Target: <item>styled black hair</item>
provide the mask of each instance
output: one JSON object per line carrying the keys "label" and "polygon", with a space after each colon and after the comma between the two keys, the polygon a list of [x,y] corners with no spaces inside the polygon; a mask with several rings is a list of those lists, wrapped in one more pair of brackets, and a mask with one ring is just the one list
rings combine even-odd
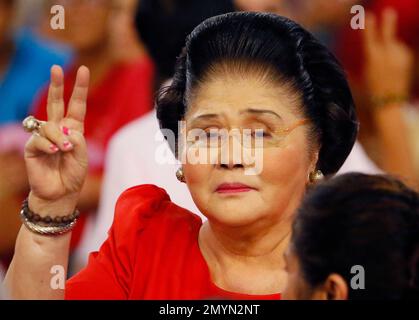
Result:
{"label": "styled black hair", "polygon": [[[350,152],[357,136],[358,126],[352,95],[342,68],[332,53],[308,32],[296,23],[284,17],[269,13],[236,12],[209,18],[202,23],[188,36],[185,47],[178,58],[176,69],[171,86],[161,91],[157,99],[157,115],[161,128],[170,129],[178,136],[178,121],[182,120],[187,108],[186,101],[187,94],[206,74],[216,63],[232,61],[266,65],[281,79],[291,86],[301,96],[303,103],[303,114],[312,120],[312,133],[320,147],[318,167],[325,174],[333,174],[338,171]],[[171,145],[172,151],[176,152],[178,145]]]}
{"label": "styled black hair", "polygon": [[196,26],[204,20],[212,16],[234,11],[233,0],[141,0],[136,14],[135,23],[140,35],[156,65],[157,73],[157,85],[173,76],[176,59],[185,43],[185,39]]}
{"label": "styled black hair", "polygon": [[[313,288],[323,283],[332,272],[342,276],[347,282],[349,290],[349,299],[419,299],[419,194],[411,190],[398,180],[387,176],[358,174],[353,173],[340,176],[320,184],[308,192],[299,209],[294,222],[291,245],[300,263],[300,269],[307,283]],[[363,266],[365,273],[365,288],[354,290],[350,285],[352,277],[351,268],[355,265]]]}

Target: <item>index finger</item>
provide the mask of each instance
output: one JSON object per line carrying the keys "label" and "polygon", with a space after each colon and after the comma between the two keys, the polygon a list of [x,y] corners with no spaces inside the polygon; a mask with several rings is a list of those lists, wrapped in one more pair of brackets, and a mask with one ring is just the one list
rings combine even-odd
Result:
{"label": "index finger", "polygon": [[81,66],[78,70],[76,79],[72,95],[69,104],[67,114],[67,118],[70,118],[80,122],[84,121],[86,110],[86,102],[88,94],[88,90],[90,74],[89,70],[86,66]]}
{"label": "index finger", "polygon": [[383,40],[387,42],[387,43],[392,41],[396,38],[397,24],[397,13],[394,9],[390,8],[388,8],[384,10],[383,15],[382,32],[382,36]]}
{"label": "index finger", "polygon": [[377,24],[375,15],[371,13],[367,13],[366,16],[366,25],[363,34],[363,42],[365,50],[369,50],[374,47],[377,43],[378,42],[377,35]]}
{"label": "index finger", "polygon": [[62,67],[55,65],[51,67],[50,75],[51,79],[48,91],[47,104],[47,113],[49,121],[58,122],[63,118],[64,112],[64,102],[63,98],[64,86],[64,77]]}

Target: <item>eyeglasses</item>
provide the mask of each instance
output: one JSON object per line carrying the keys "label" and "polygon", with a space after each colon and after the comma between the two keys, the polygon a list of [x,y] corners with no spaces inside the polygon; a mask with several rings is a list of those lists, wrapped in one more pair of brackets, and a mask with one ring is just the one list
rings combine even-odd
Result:
{"label": "eyeglasses", "polygon": [[186,141],[188,148],[219,148],[225,145],[229,140],[230,136],[241,144],[244,149],[250,149],[280,147],[285,139],[292,131],[301,126],[309,123],[309,119],[300,119],[288,127],[280,128],[273,131],[270,131],[262,129],[238,128],[234,128],[229,131],[227,129],[211,128],[207,130],[199,129],[193,129],[189,130],[186,139]]}

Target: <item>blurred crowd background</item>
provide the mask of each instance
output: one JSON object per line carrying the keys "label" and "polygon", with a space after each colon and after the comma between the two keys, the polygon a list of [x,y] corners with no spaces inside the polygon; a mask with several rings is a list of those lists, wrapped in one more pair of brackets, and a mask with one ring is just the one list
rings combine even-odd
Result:
{"label": "blurred crowd background", "polygon": [[[360,123],[359,138],[353,152],[342,170],[370,173],[388,172],[401,178],[411,186],[418,188],[419,177],[419,0],[201,0],[0,0],[0,258],[3,269],[7,268],[13,253],[15,239],[20,228],[19,209],[28,192],[23,153],[23,148],[28,136],[21,128],[21,121],[30,114],[45,120],[46,91],[50,68],[55,63],[65,68],[65,98],[68,102],[78,65],[86,65],[91,70],[91,86],[89,94],[85,133],[88,144],[90,167],[79,205],[83,215],[73,233],[71,247],[72,253],[70,273],[74,273],[86,264],[89,252],[98,250],[112,221],[115,202],[119,194],[128,187],[145,183],[156,184],[166,189],[174,202],[199,214],[184,185],[179,184],[175,178],[176,160],[162,164],[155,160],[155,152],[166,152],[170,158],[170,148],[161,150],[162,138],[153,108],[154,93],[159,87],[169,82],[186,36],[195,26],[208,17],[237,10],[271,12],[286,16],[300,23],[325,43],[340,59],[348,75],[356,102]],[[351,29],[351,7],[361,4],[367,11],[366,29]],[[51,29],[51,7],[58,4],[65,8],[65,29]]]}

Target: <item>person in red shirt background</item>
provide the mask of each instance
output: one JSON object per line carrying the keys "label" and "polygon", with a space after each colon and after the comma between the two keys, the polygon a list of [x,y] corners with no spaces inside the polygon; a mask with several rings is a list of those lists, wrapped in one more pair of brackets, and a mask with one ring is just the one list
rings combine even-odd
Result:
{"label": "person in red shirt background", "polygon": [[[360,130],[359,141],[368,156],[381,171],[396,175],[411,187],[419,188],[419,146],[417,139],[419,124],[418,92],[419,87],[418,54],[419,43],[417,35],[419,30],[418,0],[366,0],[360,1],[352,0],[340,1],[318,0],[287,0],[286,2],[292,17],[312,32],[335,53],[342,63],[350,81],[354,96],[361,125]],[[357,11],[362,7],[366,13],[366,24],[363,29],[353,28],[352,22],[363,22],[362,12]]]}
{"label": "person in red shirt background", "polygon": [[[130,30],[127,22],[126,15],[122,16],[124,6],[114,7],[118,2],[110,0],[103,0],[98,2],[67,0],[65,4],[66,14],[66,28],[50,35],[71,45],[75,51],[75,59],[71,67],[66,72],[64,83],[64,102],[68,103],[74,84],[77,70],[76,66],[83,65],[87,66],[91,73],[91,85],[87,99],[88,107],[85,124],[85,136],[88,144],[89,162],[89,173],[83,188],[78,206],[83,213],[94,212],[98,204],[104,164],[104,157],[108,141],[117,130],[129,122],[141,116],[153,108],[153,64],[145,52],[131,44],[124,47],[117,47],[126,30]],[[33,109],[34,116],[40,119],[46,119],[47,90],[35,102]],[[72,249],[76,248],[82,237],[83,226],[89,216],[82,213],[80,222],[73,234],[71,245]],[[113,28],[116,24],[120,28]]]}
{"label": "person in red shirt background", "polygon": [[419,189],[419,145],[413,129],[419,124],[419,40],[418,36],[419,28],[418,0],[374,0],[359,2],[364,6],[367,13],[365,29],[352,29],[349,23],[343,25],[340,31],[336,35],[336,52],[346,69],[358,108],[358,113],[361,125],[359,138],[368,154],[383,171],[396,175],[411,187]]}

